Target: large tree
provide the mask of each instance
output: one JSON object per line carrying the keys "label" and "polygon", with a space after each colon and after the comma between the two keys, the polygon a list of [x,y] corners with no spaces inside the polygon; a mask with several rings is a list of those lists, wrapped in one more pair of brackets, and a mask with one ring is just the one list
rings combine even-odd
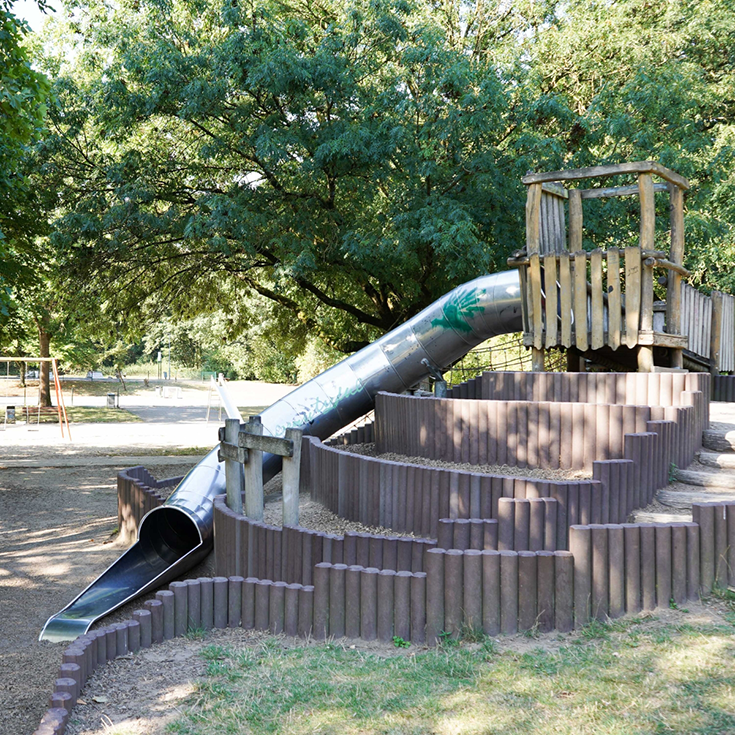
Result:
{"label": "large tree", "polygon": [[[44,277],[37,269],[43,267],[36,255],[34,238],[48,227],[45,218],[39,216],[34,187],[29,182],[26,165],[33,145],[42,135],[49,83],[47,78],[33,67],[28,41],[29,27],[11,12],[12,0],[0,0],[0,336],[15,336],[17,345],[19,337],[17,316],[20,308],[16,300],[19,288],[30,287]],[[41,371],[43,388],[42,397],[45,403],[51,402],[48,387],[48,364],[42,364]],[[39,331],[41,354],[48,355],[48,343],[43,340],[43,332]],[[8,340],[0,339],[0,348],[5,347]],[[45,2],[40,0],[39,6],[45,9]]]}
{"label": "large tree", "polygon": [[[362,2],[281,3],[270,0],[222,5],[188,0],[143,6],[135,0],[104,17],[92,10],[78,24],[83,54],[76,63],[90,68],[104,56],[104,72],[82,84],[66,80],[61,102],[74,106],[74,136],[69,135],[69,106],[58,106],[50,115],[60,140],[74,139],[76,149],[65,146],[59,173],[73,172],[66,217],[59,223],[57,241],[66,241],[93,275],[116,272],[122,308],[131,308],[155,293],[165,303],[189,303],[216,289],[218,280],[233,280],[280,305],[298,323],[344,351],[356,349],[434,300],[452,285],[499,266],[517,244],[522,195],[517,181],[531,161],[523,154],[537,138],[526,122],[528,101],[509,87],[486,48],[495,30],[485,29],[484,42],[455,34],[453,26],[422,5],[394,1]],[[519,128],[527,138],[519,144]]]}
{"label": "large tree", "polygon": [[[696,188],[688,202],[689,260],[703,282],[735,289],[731,273],[733,205],[733,62],[735,10],[727,0],[697,3],[603,0],[488,2],[409,0],[255,0],[236,2],[122,0],[112,8],[97,0],[79,6],[58,34],[57,95],[39,170],[54,185],[55,245],[86,280],[91,296],[124,313],[195,313],[240,290],[257,292],[280,307],[285,330],[307,330],[344,351],[354,350],[417,311],[458,282],[503,266],[506,255],[523,243],[523,189],[519,178],[526,170],[654,158],[690,177]],[[590,244],[634,239],[633,206],[617,200],[587,217]]]}

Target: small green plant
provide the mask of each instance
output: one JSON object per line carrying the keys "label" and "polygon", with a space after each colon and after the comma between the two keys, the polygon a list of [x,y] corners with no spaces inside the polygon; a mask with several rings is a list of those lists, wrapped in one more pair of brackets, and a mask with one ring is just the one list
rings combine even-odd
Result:
{"label": "small green plant", "polygon": [[471,643],[480,643],[485,639],[485,635],[481,628],[471,625],[463,624],[460,632],[460,636],[463,641]]}
{"label": "small green plant", "polygon": [[456,646],[459,641],[451,636],[453,635],[451,631],[442,630],[438,635],[439,641],[439,645],[447,647]]}
{"label": "small green plant", "polygon": [[407,648],[410,646],[410,642],[395,634],[392,639],[395,647],[400,648]]}
{"label": "small green plant", "polygon": [[677,474],[678,466],[673,462],[671,462],[669,467],[668,480],[669,483],[674,483],[677,479]]}
{"label": "small green plant", "polygon": [[185,637],[190,640],[202,640],[207,636],[207,632],[204,627],[199,626],[195,626],[190,623]]}
{"label": "small green plant", "polygon": [[497,645],[495,641],[487,636],[485,636],[482,642],[482,649],[486,656],[493,656],[497,654]]}

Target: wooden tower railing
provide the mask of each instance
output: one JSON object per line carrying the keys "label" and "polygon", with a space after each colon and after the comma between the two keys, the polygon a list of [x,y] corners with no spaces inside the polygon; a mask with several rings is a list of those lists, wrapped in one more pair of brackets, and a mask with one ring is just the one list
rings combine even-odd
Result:
{"label": "wooden tower railing", "polygon": [[[582,353],[607,347],[614,351],[622,346],[637,350],[638,369],[649,373],[653,368],[653,347],[665,347],[670,351],[670,367],[681,368],[683,364],[682,350],[688,347],[687,332],[682,330],[681,307],[682,277],[689,275],[683,266],[684,244],[683,195],[690,185],[683,177],[654,162],[632,162],[621,164],[526,175],[522,180],[528,187],[526,210],[527,239],[525,253],[518,253],[508,263],[519,268],[523,295],[524,343],[533,349],[533,370],[543,370],[544,350],[553,347],[575,348]],[[640,198],[640,245],[634,247],[583,250],[583,200],[636,195]],[[668,192],[670,199],[670,250],[668,254],[655,248],[655,196],[656,192]],[[665,324],[654,318],[654,268],[668,270]],[[637,176],[637,184],[602,188],[567,188],[566,183],[626,174]],[[565,201],[568,208],[568,230],[565,223]],[[654,183],[654,176],[664,181]]]}

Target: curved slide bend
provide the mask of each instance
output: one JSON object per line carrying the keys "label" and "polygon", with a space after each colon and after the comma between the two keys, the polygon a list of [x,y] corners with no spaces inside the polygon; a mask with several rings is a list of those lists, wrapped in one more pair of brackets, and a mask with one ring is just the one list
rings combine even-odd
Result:
{"label": "curved slide bend", "polygon": [[[261,413],[264,433],[282,437],[287,427],[300,427],[306,433],[324,439],[370,411],[378,391],[404,392],[429,375],[429,365],[441,369],[449,366],[477,345],[492,336],[521,330],[521,304],[519,278],[515,270],[480,277],[453,290],[401,326],[298,388]],[[182,481],[164,505],[149,512],[140,523],[137,542],[67,606],[48,620],[39,639],[54,641],[71,640],[87,631],[94,621],[139,595],[150,591],[181,575],[205,557],[212,547],[214,497],[225,492],[225,471],[218,461],[216,446]],[[280,456],[264,455],[264,481],[273,477],[280,469]]]}

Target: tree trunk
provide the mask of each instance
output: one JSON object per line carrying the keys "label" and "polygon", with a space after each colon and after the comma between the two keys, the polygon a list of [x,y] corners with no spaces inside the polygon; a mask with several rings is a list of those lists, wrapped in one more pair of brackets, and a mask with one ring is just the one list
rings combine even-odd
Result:
{"label": "tree trunk", "polygon": [[[40,395],[39,399],[41,407],[49,407],[53,404],[51,402],[50,379],[50,362],[45,361],[40,363],[39,373],[40,379]],[[50,341],[51,335],[39,324],[39,344],[41,357],[50,357]]]}

